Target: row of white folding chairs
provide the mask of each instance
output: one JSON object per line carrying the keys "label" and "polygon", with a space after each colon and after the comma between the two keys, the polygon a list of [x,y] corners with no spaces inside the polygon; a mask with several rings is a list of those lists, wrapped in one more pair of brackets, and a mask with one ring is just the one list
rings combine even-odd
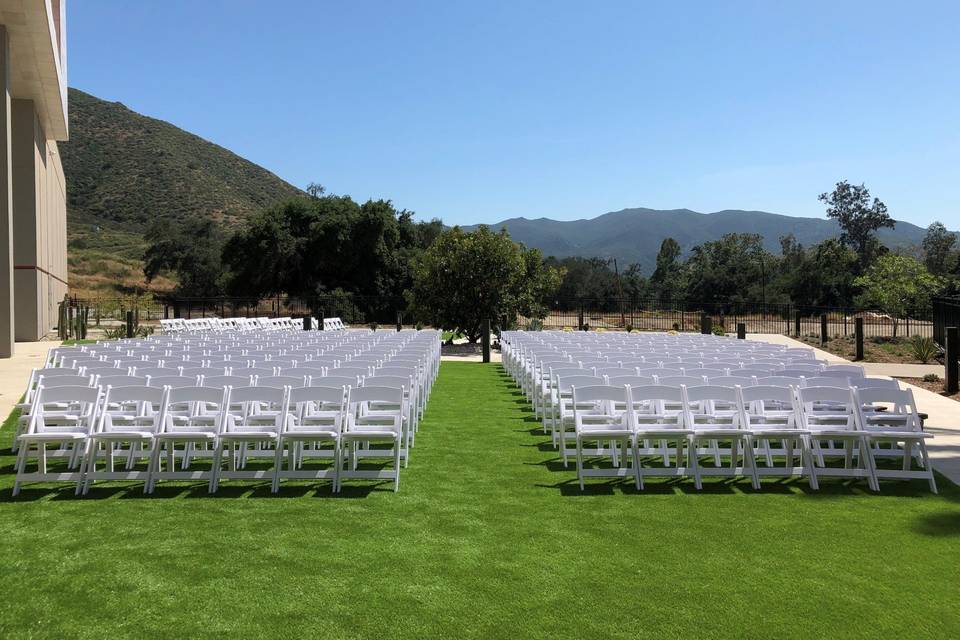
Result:
{"label": "row of white folding chairs", "polygon": [[208,332],[241,331],[249,331],[264,330],[271,331],[295,328],[295,322],[291,317],[273,318],[266,317],[250,318],[228,318],[206,317],[207,318],[184,319],[180,318],[174,319],[161,319],[160,323],[162,331],[166,334]]}
{"label": "row of white folding chairs", "polygon": [[863,368],[858,365],[828,365],[816,360],[794,361],[788,366],[770,363],[765,365],[753,364],[747,368],[743,368],[747,363],[730,360],[723,366],[705,367],[703,362],[696,362],[694,367],[689,368],[676,364],[671,365],[663,361],[655,363],[612,363],[601,360],[589,361],[575,361],[572,356],[550,352],[546,354],[533,353],[531,360],[512,374],[520,377],[519,384],[533,404],[535,415],[542,418],[545,414],[545,403],[551,394],[549,372],[551,368],[574,366],[582,368],[588,366],[598,369],[634,370],[638,376],[646,371],[666,375],[686,375],[688,371],[694,375],[741,375],[746,376],[783,375],[787,376],[816,375],[844,375],[863,376]]}
{"label": "row of white folding chairs", "polygon": [[[859,388],[890,388],[899,389],[899,383],[895,379],[844,375],[806,377],[802,376],[757,375],[743,376],[722,373],[715,375],[699,373],[693,375],[679,374],[671,370],[660,370],[662,374],[650,371],[640,372],[609,371],[602,373],[594,369],[558,368],[551,369],[550,390],[542,421],[543,431],[550,433],[555,446],[562,442],[563,436],[559,429],[570,399],[572,386],[585,384],[646,385],[655,384],[673,386],[684,384],[690,386],[706,384],[732,387],[739,386],[771,385],[793,387],[822,386],[855,386]],[[568,411],[566,418],[572,418]]]}
{"label": "row of white folding chairs", "polygon": [[[16,463],[15,496],[25,482],[75,482],[77,493],[86,492],[95,480],[143,481],[145,493],[152,492],[158,480],[206,480],[212,493],[223,479],[271,479],[274,493],[283,478],[331,479],[336,492],[345,478],[393,479],[394,492],[398,489],[403,443],[405,401],[403,389],[375,386],[343,388],[327,387],[280,388],[264,387],[166,387],[128,386],[100,388],[67,386],[38,389],[37,400],[27,431],[19,436],[20,446]],[[273,462],[272,469],[247,469],[248,444],[269,448]],[[52,472],[48,467],[48,447],[54,445],[67,452],[65,464]],[[359,457],[391,460],[392,468],[358,469]],[[303,469],[304,458],[333,460],[333,468]],[[198,469],[190,464],[198,459],[211,460],[211,466]],[[36,459],[36,472],[27,469],[31,456]],[[106,462],[106,469],[96,467],[102,457]],[[386,450],[376,448],[377,443],[390,446]],[[124,470],[115,469],[118,458]]]}
{"label": "row of white folding chairs", "polygon": [[[646,476],[692,477],[699,490],[702,476],[749,477],[755,488],[760,488],[760,476],[806,477],[812,489],[818,489],[820,477],[864,478],[872,490],[879,491],[881,479],[926,479],[932,492],[937,490],[925,443],[930,436],[921,429],[913,395],[910,389],[838,387],[735,386],[589,385],[572,388],[572,400],[578,479],[582,490],[586,476],[633,478],[640,489]],[[772,440],[781,442],[777,455],[784,465],[758,466],[757,457]],[[879,467],[876,459],[885,457],[900,459],[900,468]],[[592,456],[610,464],[597,468],[584,465],[584,456]],[[663,459],[663,466],[644,465],[648,458]],[[843,467],[829,465],[830,457],[842,461]],[[703,465],[703,458],[713,459],[714,465]],[[597,443],[595,448],[587,449],[584,443]],[[912,468],[916,457],[919,469]],[[730,446],[719,447],[721,440]],[[669,402],[676,408],[665,409]]]}

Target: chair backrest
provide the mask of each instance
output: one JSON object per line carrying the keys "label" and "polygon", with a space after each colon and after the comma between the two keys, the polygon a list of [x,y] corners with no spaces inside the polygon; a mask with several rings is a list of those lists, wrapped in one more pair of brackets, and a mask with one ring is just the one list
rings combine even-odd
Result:
{"label": "chair backrest", "polygon": [[859,389],[901,389],[900,384],[898,380],[894,378],[859,378],[851,381],[851,385]]}
{"label": "chair backrest", "polygon": [[229,400],[231,404],[244,403],[267,403],[277,405],[281,405],[286,397],[286,390],[281,387],[253,386],[245,386],[243,387],[236,387],[229,390]]}
{"label": "chair backrest", "polygon": [[594,374],[598,376],[605,376],[611,378],[625,376],[633,376],[637,375],[636,368],[612,366],[599,366],[594,368]]}
{"label": "chair backrest", "polygon": [[643,386],[656,384],[656,382],[653,376],[633,375],[621,375],[619,376],[607,376],[606,379],[608,385],[621,387],[622,386]]}
{"label": "chair backrest", "polygon": [[306,386],[306,376],[298,376],[279,375],[275,376],[271,376],[257,377],[255,385],[259,386],[274,387],[278,388],[287,387],[302,387]]}
{"label": "chair backrest", "polygon": [[691,386],[698,386],[706,384],[703,376],[680,376],[657,376],[657,382],[661,385],[678,386],[682,385]]}
{"label": "chair backrest", "polygon": [[91,403],[96,404],[100,397],[101,391],[98,387],[82,386],[77,385],[73,386],[66,385],[54,387],[48,387],[45,385],[41,385],[36,401],[38,408],[42,411],[46,404]]}
{"label": "chair backrest", "polygon": [[192,376],[164,376],[150,377],[149,386],[154,387],[160,387],[169,386],[173,388],[178,388],[193,387],[198,385],[198,377]]}
{"label": "chair backrest", "polygon": [[399,376],[376,375],[363,379],[363,386],[381,386],[408,389],[412,386],[409,377]]}
{"label": "chair backrest", "polygon": [[728,386],[703,384],[698,386],[686,386],[687,401],[690,403],[708,401],[717,401],[731,403],[737,402],[739,398],[736,388]]}
{"label": "chair backrest", "polygon": [[143,387],[147,386],[149,379],[144,377],[129,375],[104,375],[97,377],[95,384],[101,388],[105,388],[109,386],[115,387],[134,386],[139,386]]}
{"label": "chair backrest", "polygon": [[659,384],[631,387],[631,394],[634,402],[651,401],[679,402],[683,402],[684,398],[681,386],[671,386]]}
{"label": "chair backrest", "polygon": [[804,386],[804,378],[801,376],[796,377],[786,376],[770,376],[760,377],[756,377],[757,385],[768,386],[797,387]]}
{"label": "chair backrest", "polygon": [[62,387],[89,386],[94,382],[94,376],[68,375],[61,375],[48,378],[44,375],[39,377],[37,382],[38,386],[43,386],[47,388]]}
{"label": "chair backrest", "polygon": [[158,404],[165,400],[166,391],[162,388],[158,388],[145,386],[109,386],[105,391],[105,402],[149,402],[154,404]]}
{"label": "chair backrest", "polygon": [[203,386],[217,388],[224,388],[228,386],[240,387],[250,385],[252,381],[250,376],[230,375],[222,375],[218,376],[201,376],[199,385]]}
{"label": "chair backrest", "polygon": [[180,403],[199,402],[213,404],[220,406],[224,406],[227,396],[226,389],[198,386],[191,386],[187,387],[171,387],[168,403]]}
{"label": "chair backrest", "polygon": [[741,397],[746,404],[753,403],[773,402],[780,403],[787,403],[792,406],[796,400],[793,388],[783,386],[763,385],[760,384],[748,387],[741,387],[740,391]]}
{"label": "chair backrest", "polygon": [[348,392],[348,405],[352,408],[359,403],[374,402],[379,402],[400,405],[403,401],[403,390],[397,388],[377,386],[365,386],[363,387],[351,387]]}
{"label": "chair backrest", "polygon": [[353,376],[349,376],[328,375],[326,376],[313,376],[310,381],[311,386],[330,387],[355,387],[359,385],[359,379]]}
{"label": "chair backrest", "polygon": [[574,411],[576,411],[576,406],[581,404],[606,402],[625,403],[628,401],[628,386],[617,386],[600,384],[598,385],[574,386],[572,390],[574,403]]}
{"label": "chair backrest", "polygon": [[267,367],[236,367],[231,369],[231,375],[238,376],[273,376],[275,373],[273,368]]}
{"label": "chair backrest", "polygon": [[348,367],[340,367],[333,369],[329,369],[328,371],[331,375],[344,376],[350,376],[365,377],[370,375],[370,369],[367,367]]}
{"label": "chair backrest", "polygon": [[713,377],[717,377],[726,375],[727,371],[723,369],[702,367],[700,368],[696,368],[684,369],[684,376]]}
{"label": "chair backrest", "polygon": [[823,367],[821,375],[828,376],[836,374],[845,374],[851,377],[864,377],[866,373],[863,366],[852,364],[831,364]]}
{"label": "chair backrest", "polygon": [[[561,393],[570,391],[575,386],[585,387],[598,386],[606,386],[606,380],[602,377],[582,374],[576,375],[569,375],[558,378],[558,388]],[[591,370],[582,370],[586,372]]]}
{"label": "chair backrest", "polygon": [[811,387],[847,387],[851,386],[851,382],[848,376],[834,376],[830,377],[818,376],[804,377],[804,386]]}
{"label": "chair backrest", "polygon": [[[827,403],[831,405],[842,405],[848,412],[853,413],[853,408],[856,404],[853,393],[853,389],[849,387],[837,387],[818,386],[814,387],[803,387],[796,390],[799,399],[804,410],[810,410],[816,403]],[[839,413],[835,409],[833,413]]]}
{"label": "chair backrest", "polygon": [[291,389],[289,397],[291,406],[296,407],[304,403],[313,403],[330,404],[332,403],[343,404],[345,398],[343,388],[311,386]]}
{"label": "chair backrest", "polygon": [[716,376],[708,377],[708,384],[710,385],[731,387],[740,386],[751,386],[756,384],[756,379],[752,377],[733,375],[727,375],[723,376]]}

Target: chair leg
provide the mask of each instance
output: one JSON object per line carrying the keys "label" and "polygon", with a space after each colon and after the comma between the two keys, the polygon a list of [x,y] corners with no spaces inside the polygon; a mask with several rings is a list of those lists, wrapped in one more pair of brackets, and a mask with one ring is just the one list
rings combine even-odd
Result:
{"label": "chair leg", "polygon": [[932,467],[929,462],[927,450],[924,442],[922,440],[918,442],[918,446],[922,459],[924,468],[927,472],[929,485],[932,493],[936,494],[938,493],[934,473]]}
{"label": "chair leg", "polygon": [[643,490],[643,483],[642,472],[639,461],[639,441],[634,437],[631,442],[628,442],[628,446],[631,446],[634,470],[634,477],[637,490]]}
{"label": "chair leg", "polygon": [[577,434],[576,441],[576,458],[577,474],[579,483],[579,487],[582,492],[584,489],[584,479],[582,471],[583,470],[582,461],[582,442],[581,437]]}
{"label": "chair leg", "polygon": [[394,444],[395,452],[395,456],[394,463],[395,473],[394,492],[397,492],[399,488],[400,470],[400,454],[401,440],[399,437]]}
{"label": "chair leg", "polygon": [[30,443],[24,443],[19,448],[17,453],[16,472],[16,480],[12,492],[12,496],[17,496],[20,491],[21,483],[20,478],[24,472],[28,453],[30,447]]}
{"label": "chair leg", "polygon": [[[693,467],[695,486],[696,490],[702,490],[702,484],[699,464],[696,446],[696,440],[694,436],[689,436],[687,440],[687,460],[689,465]],[[682,445],[678,439],[678,441],[678,448]],[[679,453],[678,455],[678,463],[679,461]]]}
{"label": "chair leg", "polygon": [[[279,440],[277,441],[274,462],[274,472],[272,480],[271,489],[271,493],[277,493],[279,489],[280,474],[283,458],[283,442]],[[293,465],[294,453],[296,448],[295,443],[289,443],[288,447],[290,450],[290,467],[292,471]]]}

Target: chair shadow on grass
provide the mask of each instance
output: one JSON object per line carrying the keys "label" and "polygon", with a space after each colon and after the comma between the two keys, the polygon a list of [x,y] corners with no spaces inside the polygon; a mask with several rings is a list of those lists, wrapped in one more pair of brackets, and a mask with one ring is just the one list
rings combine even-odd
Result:
{"label": "chair shadow on grass", "polygon": [[392,492],[393,480],[362,484],[345,484],[339,493],[333,493],[331,483],[313,484],[282,485],[277,493],[271,493],[271,481],[237,484],[221,484],[216,493],[209,493],[207,482],[158,484],[153,493],[145,495],[142,483],[130,483],[121,485],[114,483],[94,484],[86,495],[80,496],[75,495],[75,485],[64,484],[54,487],[29,485],[22,487],[19,496],[13,497],[11,487],[0,490],[0,503],[51,501],[98,501],[118,499],[123,500],[219,499],[224,500],[305,498],[344,499],[366,498],[376,492]]}

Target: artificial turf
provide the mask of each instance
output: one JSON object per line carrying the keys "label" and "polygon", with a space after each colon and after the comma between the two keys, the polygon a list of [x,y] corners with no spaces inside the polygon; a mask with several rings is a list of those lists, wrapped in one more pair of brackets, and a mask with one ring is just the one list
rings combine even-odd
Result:
{"label": "artificial turf", "polygon": [[212,497],[203,485],[159,486],[154,497],[143,497],[140,486],[96,485],[86,498],[74,498],[72,487],[28,486],[13,499],[10,420],[0,435],[0,578],[0,638],[38,637],[318,637],[777,638],[960,637],[960,490],[940,477],[941,495],[930,495],[924,482],[884,483],[882,495],[871,495],[859,484],[824,480],[821,492],[808,492],[805,482],[766,481],[758,493],[745,482],[708,482],[700,493],[688,482],[650,482],[641,494],[625,483],[593,480],[581,495],[573,469],[564,469],[518,392],[498,365],[444,363],[397,495],[386,485],[352,484],[334,498],[327,487],[295,482],[271,496],[268,484],[227,483]]}

